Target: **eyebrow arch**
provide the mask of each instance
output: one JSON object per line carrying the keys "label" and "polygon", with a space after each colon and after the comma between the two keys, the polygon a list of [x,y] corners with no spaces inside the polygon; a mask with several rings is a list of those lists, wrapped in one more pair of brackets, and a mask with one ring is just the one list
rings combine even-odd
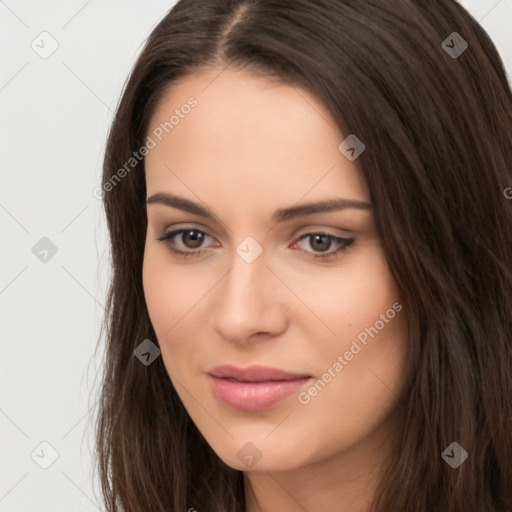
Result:
{"label": "eyebrow arch", "polygon": [[[298,217],[346,209],[362,209],[369,210],[373,209],[371,203],[364,201],[352,199],[338,198],[316,202],[312,202],[286,208],[276,210],[272,216],[272,220],[276,222],[284,222]],[[175,196],[168,193],[158,192],[147,199],[146,204],[159,204],[175,208],[207,218],[215,218],[214,214],[207,209],[194,202],[184,198]]]}

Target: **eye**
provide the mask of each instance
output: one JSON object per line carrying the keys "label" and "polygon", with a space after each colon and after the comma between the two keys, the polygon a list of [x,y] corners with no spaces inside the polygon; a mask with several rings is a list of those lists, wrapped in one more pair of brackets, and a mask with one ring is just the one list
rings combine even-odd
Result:
{"label": "eye", "polygon": [[164,243],[175,255],[182,257],[195,257],[204,252],[205,249],[202,246],[205,241],[209,239],[213,240],[212,237],[203,231],[193,228],[186,228],[182,229],[174,230],[156,239]]}
{"label": "eye", "polygon": [[[174,255],[185,258],[198,257],[202,254],[207,251],[207,245],[204,244],[210,240],[214,241],[216,246],[220,246],[214,239],[204,231],[194,228],[181,228],[167,233],[162,236],[157,238],[157,240],[163,242]],[[300,251],[306,254],[313,259],[318,260],[326,260],[332,258],[345,251],[352,245],[355,239],[351,238],[345,238],[326,233],[319,232],[317,233],[309,233],[302,235],[294,245],[299,246]],[[309,245],[309,249],[304,247]],[[308,243],[304,242],[308,239]]]}
{"label": "eye", "polygon": [[[317,232],[319,233],[308,233],[300,237],[298,241],[293,245],[305,245],[310,247],[313,251],[303,248],[305,247],[300,248],[301,251],[306,253],[314,259],[325,260],[333,257],[347,250],[352,245],[355,240],[354,238],[345,238],[326,233]],[[308,243],[304,244],[304,243],[302,243],[308,239]],[[329,250],[334,246],[335,250]]]}

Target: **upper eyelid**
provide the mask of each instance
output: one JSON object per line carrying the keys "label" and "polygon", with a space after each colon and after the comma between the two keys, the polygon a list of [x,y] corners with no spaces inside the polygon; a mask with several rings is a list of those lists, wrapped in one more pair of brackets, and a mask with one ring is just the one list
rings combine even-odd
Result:
{"label": "upper eyelid", "polygon": [[162,235],[157,237],[157,239],[167,239],[164,241],[169,241],[174,238],[183,233],[189,231],[197,231],[206,235],[214,240],[217,239],[205,230],[193,227],[185,227],[181,228],[170,229],[169,231],[165,231]]}
{"label": "upper eyelid", "polygon": [[[164,241],[168,242],[187,231],[197,231],[202,233],[211,238],[219,243],[216,238],[207,231],[193,226],[186,226],[184,227],[177,227],[165,232],[162,236],[156,238],[160,239],[164,239]],[[349,237],[343,236],[330,233],[324,229],[319,228],[318,230],[311,229],[299,235],[294,236],[293,246],[305,238],[319,234],[330,237],[333,241],[345,240],[352,239]],[[189,249],[188,252],[197,252],[208,249],[206,247],[199,247],[197,250]]]}
{"label": "upper eyelid", "polygon": [[[342,229],[347,234],[329,232],[334,229],[341,230],[341,228],[312,226],[314,227],[308,227],[304,232],[300,229],[294,231],[293,238],[298,239],[305,235],[312,234],[319,234],[319,233],[334,237],[347,238],[353,234],[353,231],[346,229]],[[200,227],[190,224],[182,226],[178,223],[177,225],[173,225],[172,228],[163,231],[163,236],[165,236],[172,232],[191,230],[196,230],[206,234],[212,238],[217,239],[217,237],[211,234],[208,228]],[[301,234],[297,234],[298,231]]]}

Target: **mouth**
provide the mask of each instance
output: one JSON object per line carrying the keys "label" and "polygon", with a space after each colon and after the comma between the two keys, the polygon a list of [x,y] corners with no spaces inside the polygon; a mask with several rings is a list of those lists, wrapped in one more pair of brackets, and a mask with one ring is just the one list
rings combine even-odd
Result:
{"label": "mouth", "polygon": [[244,369],[229,365],[225,365],[208,371],[208,378],[212,386],[214,395],[225,405],[235,410],[248,411],[257,411],[267,409],[285,400],[291,395],[298,392],[314,378],[310,375],[302,373],[293,373],[274,368],[261,366],[254,366]]}
{"label": "mouth", "polygon": [[240,368],[233,365],[224,365],[212,369],[207,373],[212,376],[219,378],[233,379],[242,382],[257,382],[297,380],[311,377],[311,375],[303,373],[293,373],[276,368],[258,365],[254,365],[247,368]]}

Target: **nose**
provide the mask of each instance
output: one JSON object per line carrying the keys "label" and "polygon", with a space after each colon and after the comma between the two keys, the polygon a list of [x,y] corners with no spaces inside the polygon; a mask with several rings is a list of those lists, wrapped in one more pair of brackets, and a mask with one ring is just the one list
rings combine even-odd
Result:
{"label": "nose", "polygon": [[284,304],[279,292],[280,284],[272,272],[267,268],[265,259],[261,256],[249,264],[236,254],[234,254],[232,268],[216,288],[216,295],[211,316],[211,325],[214,330],[225,339],[234,343],[243,344],[255,339],[268,339],[281,333],[287,328],[287,317]]}

